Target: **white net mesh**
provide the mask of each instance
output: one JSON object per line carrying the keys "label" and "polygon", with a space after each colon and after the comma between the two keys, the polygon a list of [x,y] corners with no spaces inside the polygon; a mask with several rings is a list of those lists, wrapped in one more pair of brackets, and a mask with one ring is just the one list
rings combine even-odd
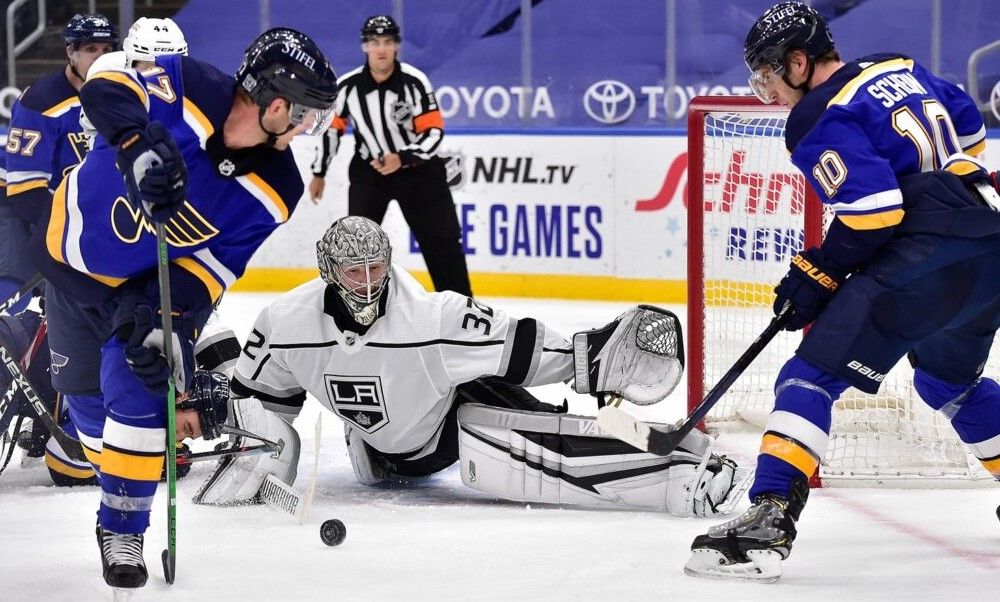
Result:
{"label": "white net mesh", "polygon": [[[806,233],[809,211],[823,211],[806,203],[806,181],[791,163],[782,141],[786,113],[733,105],[705,112],[700,149],[693,145],[691,152],[703,154],[703,170],[698,174],[693,160],[689,186],[694,200],[701,182],[701,204],[692,199],[689,210],[694,213],[701,205],[703,222],[700,238],[693,231],[689,248],[694,270],[699,262],[703,271],[703,294],[698,294],[696,283],[691,283],[690,357],[703,357],[703,370],[692,360],[689,378],[702,383],[703,389],[691,402],[696,405],[772,318],[773,287],[785,273],[789,260],[812,235]],[[877,397],[849,389],[835,405],[830,443],[820,470],[825,482],[845,480],[851,483],[920,484],[936,478],[946,484],[992,483],[987,472],[967,453],[946,418],[927,408],[912,387],[912,370],[905,358],[888,374]],[[798,334],[779,334],[713,409],[706,422],[710,428],[762,427],[773,405],[773,384],[778,371],[800,342]],[[996,374],[1000,356],[996,344],[986,374]]]}

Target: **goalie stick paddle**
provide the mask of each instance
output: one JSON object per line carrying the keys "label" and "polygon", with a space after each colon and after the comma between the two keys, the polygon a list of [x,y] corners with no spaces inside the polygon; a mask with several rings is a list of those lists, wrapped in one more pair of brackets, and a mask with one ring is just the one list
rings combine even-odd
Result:
{"label": "goalie stick paddle", "polygon": [[666,431],[655,428],[642,421],[638,420],[626,412],[615,406],[605,406],[599,410],[597,422],[601,430],[644,451],[663,456],[669,455],[679,446],[681,442],[704,418],[738,378],[782,329],[787,318],[791,314],[790,304],[786,303],[778,315],[773,318],[765,329],[736,361],[688,417],[676,430]]}

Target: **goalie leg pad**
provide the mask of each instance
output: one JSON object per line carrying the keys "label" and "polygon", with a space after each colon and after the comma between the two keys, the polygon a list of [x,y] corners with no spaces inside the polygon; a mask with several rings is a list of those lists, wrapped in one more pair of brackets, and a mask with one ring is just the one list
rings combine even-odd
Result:
{"label": "goalie leg pad", "polygon": [[683,373],[683,339],[679,319],[671,312],[653,306],[641,305],[629,310],[604,327],[574,334],[573,343],[575,374],[574,388],[576,392],[586,394],[620,393],[624,398],[638,405],[650,405],[663,399],[675,389]]}
{"label": "goalie leg pad", "polygon": [[712,514],[739,495],[735,485],[746,478],[732,462],[710,454],[710,439],[697,431],[690,434],[675,453],[665,457],[643,452],[619,440],[601,435],[594,419],[590,417],[499,409],[479,404],[465,404],[458,409],[460,463],[463,482],[469,487],[510,500],[601,507],[626,507],[667,511],[682,516]]}
{"label": "goalie leg pad", "polygon": [[353,428],[345,422],[344,427],[347,449],[352,468],[359,483],[369,486],[377,485],[386,481],[390,478],[389,472],[373,456],[361,436],[359,430]]}
{"label": "goalie leg pad", "polygon": [[[290,485],[295,481],[300,450],[300,438],[294,427],[276,414],[264,409],[262,403],[255,398],[233,399],[229,422],[233,426],[258,435],[263,439],[283,443],[280,453],[222,456],[213,471],[193,498],[194,503],[220,506],[258,503],[257,495],[268,474],[273,475],[283,483]],[[230,435],[229,449],[261,444],[259,440],[245,435]]]}

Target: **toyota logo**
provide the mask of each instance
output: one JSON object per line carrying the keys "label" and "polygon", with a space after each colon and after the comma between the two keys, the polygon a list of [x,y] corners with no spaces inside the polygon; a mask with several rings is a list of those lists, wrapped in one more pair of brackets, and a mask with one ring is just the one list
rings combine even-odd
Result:
{"label": "toyota logo", "polygon": [[609,124],[616,124],[626,121],[635,110],[636,100],[634,92],[625,84],[619,80],[606,79],[594,83],[586,90],[583,101],[584,107],[589,116],[600,123]]}

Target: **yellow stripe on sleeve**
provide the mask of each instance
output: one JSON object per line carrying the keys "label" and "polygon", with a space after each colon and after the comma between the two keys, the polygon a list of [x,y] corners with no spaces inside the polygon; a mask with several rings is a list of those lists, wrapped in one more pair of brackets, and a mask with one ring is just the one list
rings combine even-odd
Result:
{"label": "yellow stripe on sleeve", "polygon": [[985,151],[986,145],[986,140],[984,139],[971,147],[962,151],[966,154],[976,157],[980,155]]}
{"label": "yellow stripe on sleeve", "polygon": [[284,222],[288,220],[289,212],[287,207],[278,193],[256,173],[249,173],[245,177],[262,192],[267,196],[281,215],[281,221]]}
{"label": "yellow stripe on sleeve", "polygon": [[49,222],[46,234],[46,245],[50,256],[61,263],[66,263],[63,251],[63,239],[66,226],[66,190],[68,178],[64,178],[55,192],[51,205]]}
{"label": "yellow stripe on sleeve", "polygon": [[841,221],[846,226],[854,230],[872,230],[895,226],[902,222],[904,215],[904,210],[900,208],[878,213],[860,215],[838,214],[837,219]]}
{"label": "yellow stripe on sleeve", "polygon": [[165,457],[161,454],[147,456],[130,454],[106,447],[101,454],[102,463],[100,468],[102,473],[127,479],[147,481],[158,481],[162,472]]}
{"label": "yellow stripe on sleeve", "polygon": [[7,195],[12,196],[34,189],[47,187],[48,183],[46,179],[39,179],[37,180],[31,180],[23,182],[8,184],[7,189]]}
{"label": "yellow stripe on sleeve", "polygon": [[42,112],[42,115],[48,117],[57,117],[69,109],[80,104],[79,97],[77,96],[72,96],[62,101]]}
{"label": "yellow stripe on sleeve", "polygon": [[204,134],[206,138],[212,135],[214,131],[214,128],[209,120],[201,109],[196,106],[189,98],[185,97],[183,99],[183,106],[185,111],[187,111],[204,130]]}
{"label": "yellow stripe on sleeve", "polygon": [[145,90],[136,82],[126,74],[118,71],[102,71],[88,76],[88,80],[97,79],[105,79],[126,86],[135,93],[144,106],[148,106],[148,96]]}
{"label": "yellow stripe on sleeve", "polygon": [[818,461],[810,451],[793,441],[771,434],[765,434],[761,443],[760,453],[770,455],[780,459],[792,465],[806,476],[811,477],[814,473],[818,465]]}
{"label": "yellow stripe on sleeve", "polygon": [[188,257],[181,257],[173,261],[176,265],[196,276],[204,284],[210,295],[213,302],[217,300],[224,293],[224,288],[209,270],[192,258]]}

